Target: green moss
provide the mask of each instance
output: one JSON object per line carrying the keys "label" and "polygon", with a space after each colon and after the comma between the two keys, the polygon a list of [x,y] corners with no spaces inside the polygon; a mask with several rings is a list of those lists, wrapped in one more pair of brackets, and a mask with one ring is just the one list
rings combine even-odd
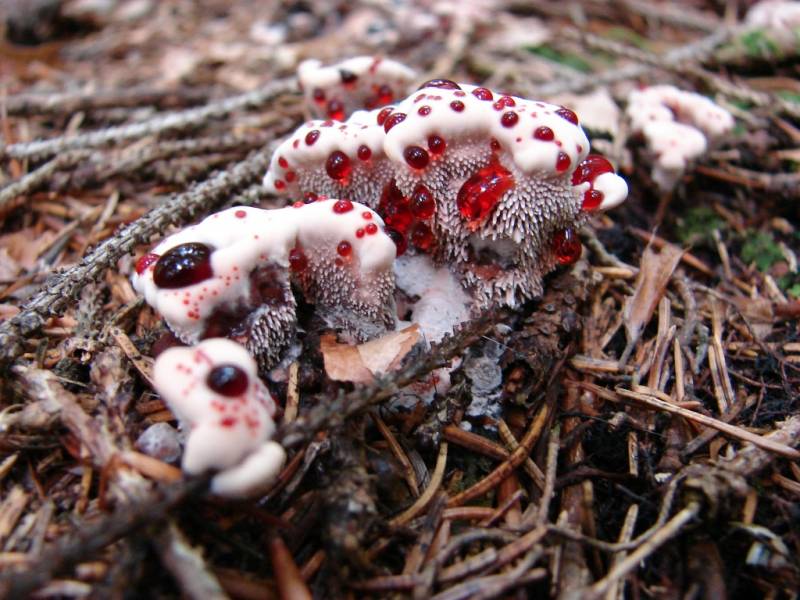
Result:
{"label": "green moss", "polygon": [[726,225],[725,221],[716,213],[710,208],[706,206],[696,206],[688,210],[683,217],[677,219],[677,228],[676,233],[679,240],[685,245],[695,246],[709,243],[713,240],[712,233],[715,229],[721,230],[725,229]]}
{"label": "green moss", "polygon": [[754,263],[760,271],[765,272],[774,264],[785,259],[780,247],[769,233],[749,230],[745,235],[746,236],[740,252],[741,259],[747,264]]}
{"label": "green moss", "polygon": [[768,58],[776,56],[780,54],[780,48],[763,30],[753,30],[742,35],[739,40],[748,56],[754,58]]}
{"label": "green moss", "polygon": [[555,49],[549,46],[543,45],[540,46],[526,48],[529,52],[550,61],[567,66],[574,70],[585,73],[591,72],[592,68],[590,64],[577,54],[566,53]]}

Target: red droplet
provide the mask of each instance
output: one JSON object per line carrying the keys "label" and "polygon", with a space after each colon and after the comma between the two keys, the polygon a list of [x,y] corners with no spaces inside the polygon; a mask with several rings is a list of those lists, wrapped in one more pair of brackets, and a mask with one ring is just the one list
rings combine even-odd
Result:
{"label": "red droplet", "polygon": [[477,98],[484,101],[493,101],[493,96],[492,92],[488,89],[483,87],[478,87],[480,88],[475,88],[471,93]]}
{"label": "red droplet", "polygon": [[305,193],[303,202],[306,204],[309,204],[317,201],[318,197],[317,193],[312,192],[308,192],[306,193]]}
{"label": "red droplet", "polygon": [[356,237],[359,238],[363,238],[365,234],[365,232],[363,228],[358,228],[355,233]]}
{"label": "red droplet", "polygon": [[384,232],[391,238],[394,243],[396,247],[396,256],[401,256],[406,252],[407,248],[407,242],[405,236],[401,233],[393,229],[387,227]]}
{"label": "red droplet", "polygon": [[135,268],[136,272],[140,275],[146,271],[151,265],[157,262],[160,257],[160,255],[153,253],[147,253],[139,258],[136,263]]}
{"label": "red droplet", "polygon": [[352,252],[352,246],[348,241],[344,240],[337,245],[337,252],[340,256],[345,257],[350,256]]}
{"label": "red droplet", "polygon": [[364,218],[366,220],[371,220],[372,218],[372,213],[368,211],[364,211],[363,213],[362,211],[362,218]]}
{"label": "red droplet", "polygon": [[433,248],[434,242],[434,236],[429,226],[424,223],[419,222],[414,227],[411,234],[411,243],[417,248],[423,251],[429,251]]}
{"label": "red droplet", "polygon": [[245,371],[235,365],[229,364],[224,364],[213,368],[209,373],[206,379],[206,383],[209,388],[215,392],[224,396],[231,397],[239,396],[245,392],[249,385],[249,380]]}
{"label": "red droplet", "polygon": [[230,428],[234,426],[238,423],[238,419],[234,417],[223,417],[219,422],[220,426],[226,428]]}
{"label": "red droplet", "polygon": [[282,156],[278,158],[278,163],[281,168],[285,169],[288,167],[288,163],[286,159]]}
{"label": "red droplet", "polygon": [[354,85],[358,78],[356,74],[350,71],[344,69],[340,69],[339,72],[342,83],[348,86]]}
{"label": "red droplet", "polygon": [[378,125],[383,125],[386,119],[393,110],[393,107],[386,107],[379,112],[376,119]]}
{"label": "red droplet", "polygon": [[169,289],[181,288],[201,282],[212,277],[213,273],[210,260],[213,248],[205,244],[199,243],[187,243],[173,247],[162,255],[155,264],[153,276],[155,284],[159,287]]}
{"label": "red droplet", "polygon": [[497,140],[493,138],[490,142],[490,147],[493,152],[497,152],[501,149],[501,145],[500,144]]}
{"label": "red droplet", "polygon": [[290,183],[294,181],[296,177],[296,174],[292,171],[287,171],[285,174],[286,181]]}
{"label": "red droplet", "polygon": [[301,208],[306,204],[302,201],[297,201],[292,204],[293,209],[294,208]]}
{"label": "red droplet", "polygon": [[292,143],[292,147],[296,149],[299,147],[300,140],[299,139],[295,139]]}
{"label": "red droplet", "polygon": [[557,172],[562,172],[566,171],[569,167],[571,163],[571,158],[563,151],[558,153],[555,167]]}
{"label": "red droplet", "polygon": [[326,161],[325,165],[326,173],[333,179],[341,181],[347,178],[351,170],[351,163],[349,157],[342,152],[337,150],[331,153]]}
{"label": "red droplet", "polygon": [[551,128],[544,126],[540,126],[534,131],[533,138],[543,141],[551,141],[555,138],[554,133]]}
{"label": "red droplet", "polygon": [[572,175],[572,185],[578,185],[585,182],[592,182],[601,174],[609,172],[614,172],[614,169],[610,162],[603,156],[595,154],[591,154],[581,161]]}
{"label": "red droplet", "polygon": [[300,272],[304,270],[308,267],[308,260],[301,248],[296,247],[290,250],[288,258],[291,271],[296,272]]}
{"label": "red droplet", "polygon": [[573,229],[568,228],[555,233],[553,239],[552,246],[557,262],[561,265],[569,265],[574,263],[580,258],[582,251],[581,243],[577,234]]}
{"label": "red droplet", "polygon": [[366,233],[369,235],[373,235],[377,233],[378,229],[377,225],[374,223],[369,223],[365,228]]}
{"label": "red droplet", "polygon": [[333,212],[338,214],[342,214],[353,210],[353,205],[351,201],[347,199],[339,199],[333,206]]}
{"label": "red droplet", "polygon": [[369,160],[372,154],[371,150],[368,146],[364,145],[360,145],[357,152],[358,158],[363,161]]}
{"label": "red droplet", "polygon": [[247,217],[247,212],[243,210],[238,210],[234,212],[235,217],[242,219]]}
{"label": "red droplet", "polygon": [[519,117],[517,113],[512,111],[507,111],[502,115],[501,120],[501,125],[507,128],[510,128],[517,124]]}
{"label": "red droplet", "polygon": [[421,184],[416,186],[411,197],[411,210],[416,218],[426,220],[433,216],[436,206],[433,196],[429,189],[425,186]]}
{"label": "red droplet", "polygon": [[423,169],[429,164],[429,156],[427,151],[418,146],[407,146],[404,151],[404,157],[407,163],[412,167],[418,169]]}
{"label": "red droplet", "polygon": [[450,80],[446,79],[432,79],[422,84],[418,89],[431,88],[447,89],[451,89],[460,90],[460,86],[456,83]]}
{"label": "red droplet", "polygon": [[579,121],[577,115],[571,110],[565,107],[561,107],[555,111],[555,115],[556,114],[568,121],[578,126]]}
{"label": "red droplet", "polygon": [[382,194],[379,206],[379,211],[387,224],[398,231],[405,232],[408,228],[413,220],[409,199],[405,197],[396,185],[393,179],[385,188]]}
{"label": "red droplet", "polygon": [[277,190],[281,190],[285,189],[286,185],[284,181],[279,179],[274,181],[274,186]]}
{"label": "red droplet", "polygon": [[387,133],[396,125],[400,123],[405,120],[407,115],[404,113],[398,112],[390,115],[385,121],[383,125],[384,129]]}
{"label": "red droplet", "polygon": [[340,101],[336,100],[330,100],[327,105],[327,116],[332,119],[340,121],[344,120],[345,116],[344,106]]}
{"label": "red droplet", "polygon": [[511,96],[505,95],[500,98],[493,104],[493,108],[498,111],[502,110],[507,107],[512,107],[516,105],[515,100]]}
{"label": "red droplet", "polygon": [[513,174],[497,163],[492,163],[477,172],[463,184],[457,195],[457,206],[461,214],[467,221],[469,226],[475,228],[490,214],[505,193],[514,186]]}
{"label": "red droplet", "polygon": [[325,92],[319,88],[315,88],[312,93],[314,101],[319,104],[324,103],[326,98]]}
{"label": "red droplet", "polygon": [[456,112],[463,112],[465,106],[463,102],[458,100],[453,100],[455,101],[450,102],[450,108]]}
{"label": "red droplet", "polygon": [[388,104],[392,102],[394,98],[394,94],[390,86],[385,83],[378,88],[376,97],[377,105],[383,105]]}
{"label": "red droplet", "polygon": [[320,135],[320,131],[315,129],[308,132],[305,137],[305,144],[311,146],[316,142]]}
{"label": "red droplet", "polygon": [[582,205],[582,210],[587,211],[596,210],[601,205],[605,195],[600,191],[591,188],[584,193]]}
{"label": "red droplet", "polygon": [[435,155],[441,154],[445,151],[446,147],[446,142],[442,137],[435,135],[429,136],[427,141],[428,147],[431,153]]}
{"label": "red droplet", "polygon": [[420,116],[426,116],[430,114],[431,112],[431,107],[427,105],[423,105],[419,107],[417,111]]}

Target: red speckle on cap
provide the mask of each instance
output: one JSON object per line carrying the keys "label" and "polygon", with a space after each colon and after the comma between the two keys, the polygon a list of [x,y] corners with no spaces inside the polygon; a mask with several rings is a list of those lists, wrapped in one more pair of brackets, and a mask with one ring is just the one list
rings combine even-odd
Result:
{"label": "red speckle on cap", "polygon": [[235,217],[242,219],[247,217],[247,212],[244,210],[238,210],[234,212]]}
{"label": "red speckle on cap", "polygon": [[362,218],[364,218],[366,220],[371,220],[373,217],[372,213],[368,211],[364,211],[363,213],[362,211]]}

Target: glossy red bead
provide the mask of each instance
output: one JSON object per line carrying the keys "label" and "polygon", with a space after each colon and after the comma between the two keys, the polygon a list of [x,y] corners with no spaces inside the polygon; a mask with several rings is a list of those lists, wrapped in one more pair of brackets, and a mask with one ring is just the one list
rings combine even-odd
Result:
{"label": "glossy red bead", "polygon": [[205,244],[199,243],[187,243],[173,247],[162,255],[155,264],[153,275],[154,282],[158,287],[168,289],[180,288],[199,283],[212,277],[213,273],[210,260],[213,248]]}
{"label": "glossy red bead", "polygon": [[290,250],[288,258],[291,271],[296,272],[301,272],[308,267],[308,259],[302,249],[296,247]]}
{"label": "glossy red bead", "polygon": [[418,146],[407,146],[404,151],[404,158],[408,165],[416,169],[424,169],[429,164],[429,156],[426,150]]}
{"label": "glossy red bead", "polygon": [[341,181],[347,178],[351,170],[351,162],[348,156],[342,152],[337,150],[331,153],[326,161],[325,165],[326,173],[333,179]]}
{"label": "glossy red bead", "polygon": [[428,148],[431,154],[438,155],[442,154],[446,148],[446,144],[445,140],[441,137],[437,135],[432,135],[428,137],[427,144]]}
{"label": "glossy red bead", "polygon": [[503,114],[501,118],[501,123],[503,127],[510,128],[516,125],[519,120],[519,117],[517,113],[512,111],[508,111]]}
{"label": "glossy red bead", "polygon": [[488,89],[483,87],[479,87],[472,90],[472,94],[477,98],[484,101],[492,101],[494,98],[492,92]]}
{"label": "glossy red bead", "polygon": [[555,111],[555,115],[556,114],[568,121],[576,125],[579,123],[577,115],[571,110],[565,107],[561,107]]}
{"label": "glossy red bead", "polygon": [[455,101],[450,102],[450,107],[453,111],[458,112],[463,112],[465,108],[465,106],[463,102],[458,100],[453,100]]}
{"label": "glossy red bead", "polygon": [[239,396],[245,393],[249,385],[249,379],[246,372],[237,366],[230,364],[224,364],[216,367],[211,370],[207,376],[206,383],[210,389],[219,394],[228,397],[234,397]]}
{"label": "glossy red bead", "polygon": [[305,144],[311,146],[316,142],[320,135],[320,131],[315,129],[308,132],[305,137]]}
{"label": "glossy red bead", "polygon": [[553,141],[555,136],[553,130],[546,126],[539,126],[534,132],[533,137],[541,141]]}
{"label": "glossy red bead", "polygon": [[429,226],[424,223],[419,222],[414,225],[410,236],[411,242],[417,249],[427,252],[433,248],[435,240],[434,235]]}
{"label": "glossy red bead", "polygon": [[556,232],[553,238],[552,247],[556,260],[561,265],[570,265],[576,262],[580,258],[582,251],[581,243],[577,234],[573,229],[569,228]]}
{"label": "glossy red bead", "polygon": [[555,167],[557,172],[563,172],[569,169],[571,162],[570,157],[564,152],[559,152],[557,156],[556,163]]}
{"label": "glossy red bead", "polygon": [[433,195],[426,186],[419,184],[414,190],[411,197],[411,210],[414,216],[419,219],[426,220],[432,217],[435,211],[436,205]]}
{"label": "glossy red bead", "polygon": [[334,213],[341,214],[346,213],[353,210],[353,204],[350,200],[346,199],[341,199],[334,204],[332,209]]}
{"label": "glossy red bead", "polygon": [[343,257],[347,257],[351,255],[352,251],[352,247],[349,241],[343,240],[337,246],[337,253]]}
{"label": "glossy red bead", "polygon": [[488,217],[500,201],[503,195],[513,187],[514,181],[512,173],[497,163],[492,163],[477,172],[463,184],[456,197],[457,206],[463,218],[465,218],[470,226],[476,227],[487,217]]}
{"label": "glossy red bead", "polygon": [[457,83],[447,79],[432,79],[422,84],[418,89],[431,88],[447,89],[451,89],[460,90],[461,88]]}

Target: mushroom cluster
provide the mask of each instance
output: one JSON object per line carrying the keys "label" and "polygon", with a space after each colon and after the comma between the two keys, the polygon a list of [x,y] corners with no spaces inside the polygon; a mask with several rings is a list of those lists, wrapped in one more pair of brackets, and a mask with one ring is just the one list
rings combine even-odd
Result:
{"label": "mushroom cluster", "polygon": [[667,85],[657,85],[630,92],[626,113],[633,132],[642,134],[650,152],[655,156],[653,179],[662,190],[670,190],[675,186],[691,162],[704,154],[709,146],[714,144],[734,127],[734,119],[729,112],[704,96]]}
{"label": "mushroom cluster", "polygon": [[298,202],[288,208],[268,210],[246,207],[235,207],[215,214],[167,238],[138,260],[132,280],[134,287],[162,315],[170,329],[187,345],[211,337],[227,337],[245,344],[264,370],[272,366],[296,333],[296,302],[291,286],[294,282],[302,291],[307,301],[316,305],[317,312],[334,327],[341,328],[357,340],[364,340],[395,326],[393,261],[395,257],[395,245],[385,232],[381,218],[368,207],[346,200],[329,199],[309,204]]}
{"label": "mushroom cluster", "polygon": [[605,158],[589,154],[589,142],[573,112],[565,107],[525,99],[443,79],[429,81],[398,104],[370,111],[356,111],[347,121],[317,120],[304,124],[277,148],[263,184],[273,192],[313,199],[323,195],[354,198],[372,207],[383,217],[401,255],[410,246],[416,252],[430,255],[437,264],[450,266],[471,293],[477,309],[496,304],[515,305],[542,293],[542,277],[556,265],[573,263],[582,251],[576,230],[589,212],[613,207],[625,199],[628,187]]}
{"label": "mushroom cluster", "polygon": [[154,365],[154,385],[188,434],[181,467],[187,474],[198,475],[210,470],[220,471],[211,480],[211,490],[216,494],[232,497],[249,496],[262,491],[274,480],[286,459],[282,446],[270,440],[275,430],[273,418],[277,409],[274,400],[257,375],[256,363],[242,346],[230,340],[216,338],[206,340],[193,347],[173,347],[160,354]]}

